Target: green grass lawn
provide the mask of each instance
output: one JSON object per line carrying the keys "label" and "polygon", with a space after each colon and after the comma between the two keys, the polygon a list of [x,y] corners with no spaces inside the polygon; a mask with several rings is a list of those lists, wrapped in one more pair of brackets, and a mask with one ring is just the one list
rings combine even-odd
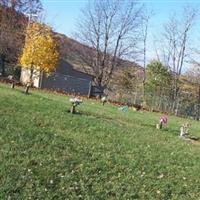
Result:
{"label": "green grass lawn", "polygon": [[[155,125],[159,118],[160,114],[144,112],[135,112],[130,110],[126,113],[118,111],[117,107],[108,104],[103,107],[100,103],[92,100],[85,100],[78,109],[81,114],[73,115],[67,112],[70,106],[67,96],[32,90],[30,95],[22,94],[22,88],[11,90],[9,85],[0,84],[0,199],[56,199],[142,199],[146,200],[157,199],[163,200],[167,199],[200,200],[200,146],[182,140],[177,137],[181,123],[188,120],[169,116],[169,124],[162,130],[156,130]],[[192,121],[191,134],[200,137],[200,126],[198,122]]]}

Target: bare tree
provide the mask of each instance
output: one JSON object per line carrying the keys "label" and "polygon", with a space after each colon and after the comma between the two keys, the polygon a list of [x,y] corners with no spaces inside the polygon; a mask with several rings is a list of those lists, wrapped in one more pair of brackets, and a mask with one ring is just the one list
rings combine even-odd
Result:
{"label": "bare tree", "polygon": [[175,112],[175,114],[177,114],[179,102],[179,96],[180,88],[178,82],[180,76],[182,72],[183,67],[185,63],[187,55],[189,48],[189,43],[190,35],[196,15],[197,15],[197,10],[196,10],[189,8],[184,8],[183,18],[180,22],[177,17],[174,15],[169,19],[169,22],[165,25],[164,30],[165,30],[164,35],[164,42],[162,45],[163,55],[163,59],[165,64],[173,74],[173,84],[172,88],[173,92],[173,96],[174,104],[173,109]]}
{"label": "bare tree", "polygon": [[142,29],[141,34],[142,40],[142,44],[143,50],[142,48],[143,62],[143,68],[144,72],[143,79],[143,95],[145,95],[145,89],[146,73],[146,69],[147,55],[146,57],[147,53],[147,42],[148,36],[149,22],[151,17],[153,13],[152,11],[150,12],[146,11],[144,15],[143,14],[142,23]]}
{"label": "bare tree", "polygon": [[0,5],[4,6],[5,7],[9,8],[16,11],[16,12],[23,13],[31,13],[35,14],[41,11],[42,9],[42,4],[40,0],[0,0]]}
{"label": "bare tree", "polygon": [[78,53],[80,56],[82,62],[84,62],[88,69],[94,74],[95,78],[95,84],[100,87],[104,89],[106,88],[111,78],[114,69],[119,65],[120,59],[127,58],[135,52],[135,48],[138,41],[139,35],[139,29],[141,28],[142,16],[142,6],[134,0],[126,0],[122,1],[118,0],[96,0],[92,5],[89,1],[87,8],[83,11],[83,15],[78,24],[77,39],[82,43],[90,48],[77,49]]}

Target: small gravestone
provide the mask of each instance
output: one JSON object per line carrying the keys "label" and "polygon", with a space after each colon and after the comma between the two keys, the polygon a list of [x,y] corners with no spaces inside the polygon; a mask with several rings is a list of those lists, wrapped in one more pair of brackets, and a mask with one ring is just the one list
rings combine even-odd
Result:
{"label": "small gravestone", "polygon": [[180,128],[180,135],[178,136],[182,137],[186,137],[184,136],[188,135],[189,129],[191,125],[187,122],[183,124],[182,124]]}

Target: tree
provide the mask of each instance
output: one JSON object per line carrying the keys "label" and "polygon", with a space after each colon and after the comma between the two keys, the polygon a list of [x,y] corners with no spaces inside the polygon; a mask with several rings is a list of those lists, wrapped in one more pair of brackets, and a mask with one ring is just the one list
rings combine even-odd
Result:
{"label": "tree", "polygon": [[141,73],[141,69],[139,69],[136,67],[131,67],[127,68],[120,70],[121,71],[117,73],[119,74],[115,76],[114,81],[116,78],[116,81],[115,81],[118,86],[118,90],[122,90],[124,94],[131,94],[138,91],[139,90],[141,90],[141,85],[142,85],[140,73]]}
{"label": "tree", "polygon": [[[110,83],[116,92],[116,94],[118,97],[120,101],[125,101],[134,104],[138,104],[138,100],[140,99],[142,94],[141,91],[143,87],[143,79],[142,81],[143,75],[143,69],[136,67],[131,66],[131,67],[124,68],[118,71],[116,71],[116,73],[111,82]],[[111,91],[112,93],[112,88]]]}
{"label": "tree", "polygon": [[146,72],[146,92],[149,93],[153,93],[157,95],[158,96],[166,95],[170,88],[172,76],[168,70],[161,62],[154,60],[147,65]]}
{"label": "tree", "polygon": [[2,74],[4,77],[5,73],[5,62],[10,63],[16,63],[17,59],[23,45],[24,39],[24,35],[23,35],[25,27],[25,19],[22,15],[7,8],[5,8],[0,6],[0,62],[0,66],[2,70]]}
{"label": "tree", "polygon": [[113,74],[113,71],[119,64],[120,59],[124,58],[128,58],[136,52],[136,45],[138,41],[142,18],[142,7],[134,0],[126,0],[122,1],[118,0],[96,0],[93,4],[89,3],[86,9],[84,9],[82,15],[81,20],[78,25],[79,29],[77,33],[77,39],[84,44],[90,48],[78,49],[77,47],[77,53],[82,61],[86,65],[88,70],[92,72],[95,77],[94,83],[104,89],[106,88]]}
{"label": "tree", "polygon": [[196,113],[196,119],[199,120],[200,118],[200,64],[196,63],[194,63],[196,64],[189,68],[189,69],[186,73],[187,80],[189,80],[195,87],[194,86],[195,90],[194,93],[198,95],[195,95],[196,97],[197,108]]}
{"label": "tree", "polygon": [[147,53],[147,42],[148,36],[149,22],[151,17],[153,13],[152,10],[149,14],[148,11],[145,12],[148,13],[144,15],[142,19],[142,29],[141,33],[142,37],[143,48],[142,52],[143,56],[143,64],[144,72],[143,83],[143,87],[144,97],[145,95],[145,84],[146,80],[145,82],[146,76],[146,67],[147,57],[146,59],[147,55],[146,57]]}
{"label": "tree", "polygon": [[42,6],[40,1],[38,0],[0,0],[0,66],[2,70],[2,74],[4,77],[5,73],[5,63],[7,62],[15,64],[17,63],[18,58],[23,46],[25,37],[25,30],[28,23],[28,21],[24,14],[27,13],[37,13],[41,11],[42,10]]}
{"label": "tree", "polygon": [[161,109],[161,105],[163,105],[162,100],[163,102],[163,98],[165,98],[170,95],[170,88],[172,77],[172,76],[168,70],[160,61],[154,60],[147,65],[146,70],[146,74],[145,93],[145,100],[144,105],[148,104],[151,108],[152,109],[156,104],[156,109],[159,110]]}
{"label": "tree", "polygon": [[10,9],[15,11],[19,13],[25,13],[23,14],[29,13],[36,14],[42,11],[43,7],[42,9],[42,4],[40,0],[0,0],[0,5],[2,5],[4,7],[10,8]]}
{"label": "tree", "polygon": [[170,18],[168,23],[165,25],[164,40],[164,44],[162,44],[163,48],[163,59],[165,64],[173,73],[174,74],[172,87],[173,91],[174,111],[178,112],[179,98],[180,88],[178,84],[180,76],[182,72],[182,69],[185,63],[189,48],[189,43],[190,35],[194,22],[195,18],[197,14],[197,11],[193,9],[186,7],[188,8],[184,8],[183,19],[180,20],[174,15]]}
{"label": "tree", "polygon": [[30,23],[28,27],[27,28],[25,44],[22,55],[20,58],[20,63],[22,67],[26,69],[30,69],[30,82],[32,83],[33,79],[33,75],[37,75],[37,74],[42,72],[47,73],[51,73],[55,68],[57,64],[59,57],[58,48],[58,44],[54,37],[53,32],[50,27],[47,26],[39,23]]}

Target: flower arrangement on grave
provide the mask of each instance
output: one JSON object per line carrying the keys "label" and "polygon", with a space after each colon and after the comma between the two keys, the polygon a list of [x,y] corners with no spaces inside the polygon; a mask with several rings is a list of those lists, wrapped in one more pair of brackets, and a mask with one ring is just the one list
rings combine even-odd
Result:
{"label": "flower arrangement on grave", "polygon": [[163,125],[166,125],[168,121],[168,120],[166,116],[161,116],[159,120],[159,122],[156,126],[157,129],[162,129]]}
{"label": "flower arrangement on grave", "polygon": [[124,112],[128,112],[128,108],[129,110],[128,106],[122,106],[118,108],[118,110]]}
{"label": "flower arrangement on grave", "polygon": [[105,97],[104,95],[101,99],[102,105],[104,106],[107,101],[106,95]]}
{"label": "flower arrangement on grave", "polygon": [[75,110],[77,106],[81,104],[82,102],[82,100],[75,97],[76,98],[70,98],[70,100],[69,100],[71,103],[71,107],[70,111],[72,114],[76,113],[76,110]]}
{"label": "flower arrangement on grave", "polygon": [[10,75],[9,74],[8,79],[11,83],[11,88],[14,89],[15,85],[14,80],[14,76]]}

